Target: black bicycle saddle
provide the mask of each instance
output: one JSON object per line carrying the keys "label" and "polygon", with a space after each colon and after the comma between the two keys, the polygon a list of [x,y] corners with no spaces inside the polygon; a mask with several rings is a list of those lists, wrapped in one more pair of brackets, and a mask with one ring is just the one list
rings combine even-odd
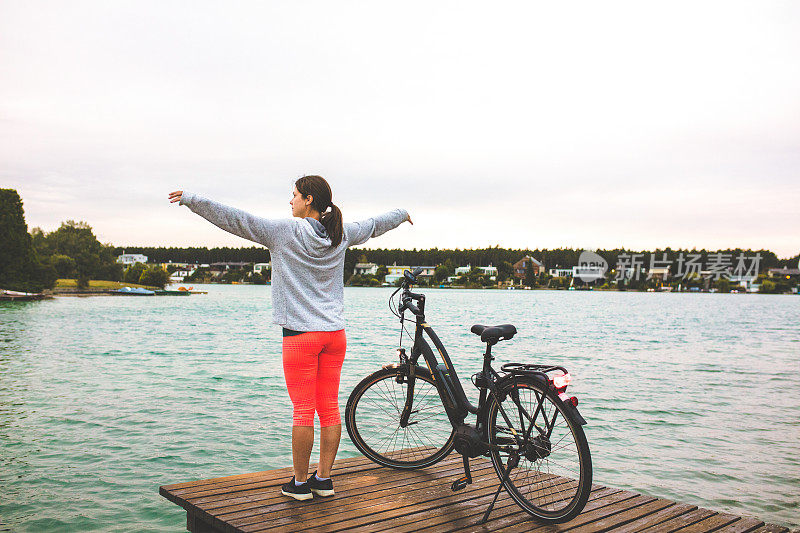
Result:
{"label": "black bicycle saddle", "polygon": [[476,324],[471,327],[471,332],[481,337],[482,342],[490,342],[495,343],[501,340],[506,340],[510,339],[515,335],[517,331],[515,326],[510,324],[506,324],[494,326],[487,326]]}

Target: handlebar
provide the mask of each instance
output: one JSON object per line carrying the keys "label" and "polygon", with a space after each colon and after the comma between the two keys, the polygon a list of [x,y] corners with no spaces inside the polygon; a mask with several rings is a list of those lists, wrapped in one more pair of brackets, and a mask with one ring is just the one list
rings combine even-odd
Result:
{"label": "handlebar", "polygon": [[[424,308],[425,298],[424,294],[413,293],[410,289],[411,285],[416,282],[416,278],[424,269],[418,266],[413,272],[405,270],[401,285],[393,294],[392,296],[402,289],[401,301],[398,309],[401,314],[406,310],[410,311],[416,316],[420,317],[424,316]],[[419,307],[413,302],[419,302]]]}
{"label": "handlebar", "polygon": [[422,314],[418,307],[415,304],[408,300],[405,300],[401,305],[401,312],[407,309],[413,313],[413,314],[418,316]]}

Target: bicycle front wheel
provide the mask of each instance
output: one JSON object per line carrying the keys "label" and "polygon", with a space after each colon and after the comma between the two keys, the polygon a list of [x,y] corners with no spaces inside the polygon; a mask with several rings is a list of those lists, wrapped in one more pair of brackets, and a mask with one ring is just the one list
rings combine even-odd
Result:
{"label": "bicycle front wheel", "polygon": [[581,425],[541,380],[521,376],[504,383],[499,392],[500,404],[493,397],[488,410],[488,427],[490,443],[501,448],[491,452],[491,459],[497,473],[510,495],[524,510],[543,521],[558,523],[569,521],[582,511],[589,497],[592,475],[591,458],[587,441]]}
{"label": "bicycle front wheel", "polygon": [[348,400],[345,415],[346,427],[351,440],[359,451],[378,464],[400,469],[412,469],[430,466],[447,456],[453,448],[454,431],[442,404],[436,387],[427,369],[417,367],[412,399],[411,415],[405,428],[400,423],[400,417],[406,403],[408,391],[408,367],[382,369],[368,376],[355,387]]}

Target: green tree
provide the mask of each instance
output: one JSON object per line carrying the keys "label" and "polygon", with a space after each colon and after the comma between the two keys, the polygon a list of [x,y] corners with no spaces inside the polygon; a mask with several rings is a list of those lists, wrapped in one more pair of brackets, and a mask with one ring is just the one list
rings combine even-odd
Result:
{"label": "green tree", "polygon": [[50,263],[55,270],[59,278],[74,278],[76,271],[76,263],[71,257],[61,254],[55,254],[50,257]]}
{"label": "green tree", "polygon": [[33,239],[27,230],[22,201],[16,190],[12,189],[0,189],[0,288],[12,290],[32,291],[37,292],[45,288],[52,288],[56,278],[56,272],[49,263],[42,260],[39,255],[33,247]]}
{"label": "green tree", "polygon": [[449,270],[447,266],[443,264],[441,264],[435,267],[434,278],[437,282],[442,283],[452,274]]}
{"label": "green tree", "polygon": [[[77,278],[79,287],[87,287],[89,279],[101,279],[115,281],[122,279],[123,272],[121,266],[116,263],[116,257],[111,246],[101,244],[94,235],[91,227],[85,222],[77,222],[69,220],[62,223],[58,229],[47,234],[37,227],[32,232],[31,238],[35,249],[40,256],[50,258],[54,256],[65,256],[71,258],[74,263],[73,275]],[[68,267],[62,258],[57,263],[64,268]]]}
{"label": "green tree", "polygon": [[777,288],[775,282],[769,279],[764,279],[761,283],[759,289],[759,293],[764,293],[768,294],[775,293]]}
{"label": "green tree", "polygon": [[537,277],[532,265],[532,261],[526,261],[525,277],[524,282],[526,286],[531,287],[537,287],[538,285]]}
{"label": "green tree", "polygon": [[124,273],[123,280],[127,283],[138,283],[143,273],[147,269],[147,265],[140,263],[135,263],[127,268]]}
{"label": "green tree", "polygon": [[719,292],[726,293],[730,292],[731,288],[731,284],[729,280],[723,277],[721,277],[714,282],[714,286]]}
{"label": "green tree", "polygon": [[169,280],[169,273],[158,265],[153,265],[146,268],[141,274],[138,283],[142,285],[159,287],[163,289]]}
{"label": "green tree", "polygon": [[240,282],[244,276],[244,271],[236,269],[231,269],[224,273],[221,279],[221,283],[225,283]]}

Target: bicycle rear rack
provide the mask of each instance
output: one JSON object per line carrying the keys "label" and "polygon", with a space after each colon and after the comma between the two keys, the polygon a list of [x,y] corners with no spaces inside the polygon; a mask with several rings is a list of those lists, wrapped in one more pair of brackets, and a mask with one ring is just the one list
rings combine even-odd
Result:
{"label": "bicycle rear rack", "polygon": [[501,370],[509,374],[524,375],[535,375],[547,377],[547,373],[558,370],[565,374],[569,373],[564,367],[556,365],[541,365],[537,364],[513,363],[502,364]]}

